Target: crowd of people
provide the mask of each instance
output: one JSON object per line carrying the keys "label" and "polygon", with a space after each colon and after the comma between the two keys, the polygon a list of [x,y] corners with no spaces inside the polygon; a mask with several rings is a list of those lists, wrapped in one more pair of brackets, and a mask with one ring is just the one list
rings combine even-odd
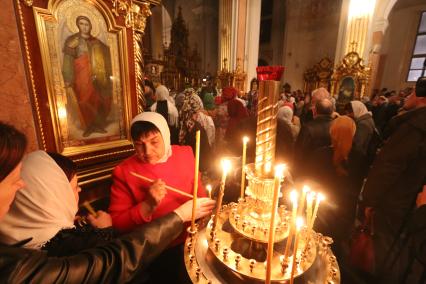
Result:
{"label": "crowd of people", "polygon": [[[206,195],[201,175],[216,179],[215,156],[241,156],[243,135],[255,142],[258,102],[258,80],[252,79],[248,94],[240,94],[234,87],[224,87],[219,93],[209,82],[198,91],[189,87],[181,93],[171,95],[167,87],[145,80],[146,111],[133,118],[130,128],[135,154],[119,164],[113,170],[109,212],[100,211],[88,216],[84,223],[75,225],[75,217],[78,210],[79,190],[76,165],[68,158],[56,153],[37,151],[25,155],[26,137],[12,126],[0,122],[0,264],[1,278],[11,282],[68,282],[77,283],[138,281],[144,283],[188,283],[183,262],[184,223],[191,220],[192,200],[166,189],[166,184],[192,195],[194,179],[196,132],[200,130],[201,140],[200,174],[196,217],[201,218],[210,214],[216,203]],[[285,84],[277,106],[276,160],[287,164],[290,170],[292,183],[308,184],[327,195],[327,201],[319,212],[315,230],[334,239],[333,248],[341,267],[343,283],[424,283],[426,279],[426,149],[425,144],[426,120],[426,77],[421,77],[414,88],[397,94],[383,90],[374,93],[371,98],[351,101],[336,112],[336,99],[324,88],[315,89],[311,94],[304,94],[300,91],[292,92],[289,85]],[[351,265],[349,251],[352,230],[357,219],[361,220],[369,215],[374,221],[374,265],[368,273],[362,273]],[[253,162],[255,143],[251,142],[248,149],[247,162]],[[137,178],[133,173],[142,174],[146,179]],[[165,265],[173,271],[164,273]]]}

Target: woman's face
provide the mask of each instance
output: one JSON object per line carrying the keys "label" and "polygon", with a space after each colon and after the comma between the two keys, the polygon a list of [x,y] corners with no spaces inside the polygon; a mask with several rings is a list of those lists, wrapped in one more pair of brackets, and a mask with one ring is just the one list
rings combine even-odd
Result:
{"label": "woman's face", "polygon": [[81,189],[78,184],[78,180],[77,175],[73,175],[75,176],[71,179],[70,184],[74,194],[77,203],[78,205],[79,199],[79,194],[81,191]]}
{"label": "woman's face", "polygon": [[10,206],[14,199],[17,191],[25,186],[25,184],[20,175],[21,171],[22,163],[19,163],[11,173],[7,176],[0,182],[0,221],[4,217],[9,210]]}
{"label": "woman's face", "polygon": [[140,137],[139,140],[135,140],[134,143],[135,150],[138,157],[143,163],[155,164],[165,155],[165,150],[164,141],[160,132],[151,132],[144,136]]}

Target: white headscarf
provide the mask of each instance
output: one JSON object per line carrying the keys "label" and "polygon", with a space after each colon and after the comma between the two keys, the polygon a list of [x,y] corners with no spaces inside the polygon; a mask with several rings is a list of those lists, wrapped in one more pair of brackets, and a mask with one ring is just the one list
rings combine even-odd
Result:
{"label": "white headscarf", "polygon": [[291,124],[293,116],[293,110],[288,106],[283,106],[279,108],[277,112],[277,119],[282,120],[282,121],[288,123],[286,124]]}
{"label": "white headscarf", "polygon": [[372,115],[372,113],[368,111],[368,110],[365,105],[365,104],[359,101],[351,101],[351,106],[354,114],[354,118],[357,119],[364,115],[365,114],[370,113],[368,114]]}
{"label": "white headscarf", "polygon": [[175,104],[174,100],[170,95],[169,91],[166,86],[162,85],[160,85],[156,88],[155,93],[157,101],[160,101],[167,100],[173,104]]}
{"label": "white headscarf", "polygon": [[73,223],[78,207],[74,194],[69,181],[64,172],[50,156],[45,151],[35,151],[26,156],[23,161],[22,166],[21,176],[25,183],[25,187],[18,191],[9,211],[0,223],[0,242],[10,245],[31,238],[33,239],[23,246],[34,249],[39,249],[62,229],[75,227]]}
{"label": "white headscarf", "polygon": [[158,162],[158,163],[162,163],[166,162],[168,158],[172,155],[172,151],[170,139],[170,131],[167,122],[164,117],[160,114],[155,112],[143,112],[134,117],[132,121],[131,120],[131,125],[136,122],[139,121],[146,121],[151,123],[155,125],[159,130],[162,136],[164,144],[165,150],[164,155]]}

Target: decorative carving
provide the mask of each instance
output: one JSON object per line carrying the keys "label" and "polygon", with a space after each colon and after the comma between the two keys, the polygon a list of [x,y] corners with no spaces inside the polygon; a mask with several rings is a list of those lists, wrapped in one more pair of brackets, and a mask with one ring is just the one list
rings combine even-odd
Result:
{"label": "decorative carving", "polygon": [[142,38],[143,34],[142,32],[134,31],[133,34],[133,41],[134,53],[135,67],[136,87],[137,105],[138,113],[143,112],[144,107],[146,103],[144,93],[144,73],[143,75],[144,62],[142,54]]}
{"label": "decorative carving", "polygon": [[[42,148],[46,152],[47,148],[45,136],[45,132],[43,126],[40,109],[39,101],[35,82],[34,78],[34,74],[32,66],[30,51],[29,49],[27,35],[21,6],[20,5],[20,1],[16,0],[17,4],[21,29],[24,43],[25,51],[25,55],[27,62],[30,80],[31,81],[32,97],[34,102],[34,106],[37,117],[37,125],[40,130],[40,137]],[[33,5],[31,0],[26,0],[28,1],[23,1],[25,5],[29,6]]]}
{"label": "decorative carving", "polygon": [[238,90],[240,94],[244,94],[245,92],[245,84],[247,76],[245,72],[243,70],[241,66],[241,58],[237,58],[237,64],[236,68],[234,72],[234,87]]}
{"label": "decorative carving", "polygon": [[337,97],[336,111],[341,111],[346,103],[352,100],[361,98],[365,95],[365,91],[368,85],[370,76],[370,68],[363,65],[362,60],[357,52],[349,52],[343,59],[341,64],[335,68],[331,82],[331,94]]}
{"label": "decorative carving", "polygon": [[333,62],[327,57],[323,58],[316,64],[311,68],[307,69],[304,74],[304,93],[311,93],[315,88],[323,87],[330,90],[331,86],[331,78],[333,71]]}
{"label": "decorative carving", "polygon": [[[172,25],[171,34],[171,41],[169,47],[164,49],[164,68],[161,74],[161,82],[173,90],[180,91],[184,89],[187,83],[193,87],[198,87],[200,83],[200,72],[199,67],[201,60],[196,47],[191,54],[188,41],[189,33],[184,20],[182,16],[181,7],[179,7],[178,14]],[[162,62],[158,62],[150,61],[150,63],[156,63],[160,66]]]}
{"label": "decorative carving", "polygon": [[32,7],[33,3],[33,0],[22,0],[23,3],[28,7]]}
{"label": "decorative carving", "polygon": [[112,0],[112,11],[115,16],[118,17],[121,15],[123,15],[125,19],[125,24],[127,28],[131,28],[143,34],[145,29],[146,20],[152,13],[150,10],[150,4],[147,2],[141,2],[137,4],[133,1],[121,0]]}

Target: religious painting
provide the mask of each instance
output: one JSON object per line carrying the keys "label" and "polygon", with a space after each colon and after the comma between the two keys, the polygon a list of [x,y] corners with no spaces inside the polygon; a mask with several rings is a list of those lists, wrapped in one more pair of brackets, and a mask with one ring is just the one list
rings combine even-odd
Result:
{"label": "religious painting", "polygon": [[353,78],[349,76],[342,78],[340,85],[339,84],[338,98],[338,102],[342,104],[345,104],[353,100],[355,89],[355,82]]}
{"label": "religious painting", "polygon": [[370,76],[370,68],[365,66],[362,59],[357,52],[350,52],[345,55],[340,64],[336,66],[331,77],[331,95],[336,98],[336,111],[344,115],[344,106],[349,102],[353,100],[360,100],[365,95]]}
{"label": "religious painting", "polygon": [[129,119],[132,115],[130,110],[129,101],[130,92],[128,78],[125,28],[114,27],[114,20],[110,14],[106,13],[101,3],[78,0],[64,0],[62,1],[53,1],[50,11],[35,8],[35,17],[42,56],[43,65],[51,106],[51,114],[54,126],[56,145],[59,151],[66,155],[80,154],[80,153],[126,145],[130,145],[130,139],[128,133]]}

